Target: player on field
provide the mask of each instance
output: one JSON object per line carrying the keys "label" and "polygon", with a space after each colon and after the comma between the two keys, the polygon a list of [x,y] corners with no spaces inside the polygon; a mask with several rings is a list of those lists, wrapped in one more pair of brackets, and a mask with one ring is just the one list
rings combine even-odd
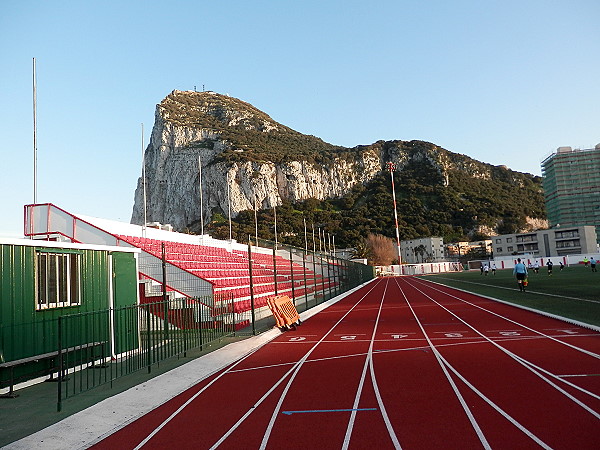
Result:
{"label": "player on field", "polygon": [[522,263],[520,258],[518,258],[513,270],[513,273],[516,277],[519,288],[520,291],[525,292],[525,284],[527,277],[528,272],[527,271],[527,267]]}

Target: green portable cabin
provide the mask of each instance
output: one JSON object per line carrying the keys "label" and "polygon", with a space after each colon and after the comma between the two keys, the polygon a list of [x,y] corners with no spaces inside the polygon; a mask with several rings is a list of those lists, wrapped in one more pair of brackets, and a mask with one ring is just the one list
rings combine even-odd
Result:
{"label": "green portable cabin", "polygon": [[[73,316],[77,319],[93,315],[101,318],[92,322],[78,319],[78,326],[69,328],[69,335],[61,338],[61,347],[88,345],[89,341],[102,342],[107,348],[102,350],[108,355],[122,352],[131,349],[118,347],[137,345],[130,339],[121,339],[115,334],[110,315],[112,310],[139,303],[137,284],[138,263],[137,256],[139,250],[130,248],[22,239],[0,239],[0,364],[58,351],[59,346],[58,331],[59,316],[64,318],[60,321],[74,323]],[[29,379],[47,373],[53,362],[48,360],[40,360],[14,367],[14,377],[19,380]],[[7,369],[0,372],[0,387],[5,387],[10,383]],[[137,335],[137,329],[131,329],[127,333]]]}

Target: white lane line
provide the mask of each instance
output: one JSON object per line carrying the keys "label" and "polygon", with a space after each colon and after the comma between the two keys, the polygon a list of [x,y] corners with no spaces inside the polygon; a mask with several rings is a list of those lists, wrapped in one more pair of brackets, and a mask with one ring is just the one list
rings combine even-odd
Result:
{"label": "white lane line", "polygon": [[432,285],[421,280],[418,280],[419,284],[427,286],[432,289],[465,303],[489,313],[502,319],[517,325],[533,332],[547,338],[569,347],[586,354],[595,358],[600,359],[600,355],[596,353],[587,350],[568,343],[527,326],[497,313],[463,299],[452,294],[444,291]]}
{"label": "white lane line", "polygon": [[518,422],[490,399],[481,392],[465,378],[440,354],[440,357],[451,371],[466,385],[475,393],[493,408],[527,436],[543,448],[551,450],[551,447],[545,443],[529,430]]}
{"label": "white lane line", "polygon": [[[379,388],[376,377],[374,367],[373,353],[372,349],[373,347],[373,343],[370,348],[369,359],[369,364],[372,382],[377,401],[383,416],[386,427],[394,445],[396,449],[401,449],[401,447],[395,431],[391,422],[383,401]],[[375,335],[374,331],[373,338]],[[387,290],[387,284],[386,287]],[[381,307],[380,310],[381,313]]]}
{"label": "white lane line", "polygon": [[[356,308],[379,283],[373,283],[372,287],[337,321],[323,337],[321,340],[319,340],[291,370],[293,372],[291,377],[283,391],[272,414],[271,418],[263,436],[261,444],[259,448],[263,450],[265,449],[273,429],[276,419],[279,414],[282,404],[292,383],[303,364],[317,347],[329,334],[333,332],[335,328]],[[227,436],[235,430],[243,420],[241,420],[228,431]],[[249,415],[253,410],[252,408],[247,414]],[[218,443],[211,447],[215,449]]]}
{"label": "white lane line", "polygon": [[[352,333],[350,334],[354,336],[365,336],[368,334],[364,333]],[[350,335],[349,333],[340,333],[336,334],[333,334],[333,336],[346,336]]]}
{"label": "white lane line", "polygon": [[[447,367],[468,387],[477,395],[512,424],[518,429],[543,448],[551,450],[551,448],[533,433],[521,424],[479,390],[455,369],[441,354],[431,341],[430,345],[432,348],[443,363]],[[418,318],[413,310],[413,313],[418,322]],[[411,284],[407,282],[407,284]],[[411,287],[415,287],[411,285]]]}
{"label": "white lane line", "polygon": [[549,372],[540,368],[531,362],[519,356],[498,344],[498,343],[487,337],[456,314],[435,300],[426,293],[415,286],[412,286],[440,307],[455,317],[468,327],[485,339],[497,348],[503,352],[560,392],[568,398],[599,419],[600,419],[600,414],[553,382],[542,373],[544,373],[582,392],[595,398],[599,398],[596,394],[592,393]]}
{"label": "white lane line", "polygon": [[199,391],[191,397],[182,405],[175,411],[157,427],[144,439],[133,449],[138,450],[142,447],[174,418],[187,406],[195,399],[213,384],[227,373],[236,366],[248,358],[260,348],[257,348],[236,362],[231,366],[216,377]]}
{"label": "white lane line", "polygon": [[403,289],[401,287],[397,280],[396,282],[400,289],[405,301],[409,307],[423,335],[427,341],[431,350],[434,354],[438,363],[443,371],[458,400],[461,405],[480,441],[484,448],[491,450],[491,448],[484,434],[457,386],[449,373],[446,364],[446,362],[435,346],[425,330],[424,326],[418,317]]}
{"label": "white lane line", "polygon": [[372,333],[371,340],[363,368],[360,381],[357,390],[353,406],[353,410],[349,419],[342,447],[342,450],[347,450],[349,446],[352,433],[356,417],[356,411],[358,408],[363,390],[364,382],[366,378],[367,370],[370,369],[370,373],[376,398],[385,424],[395,449],[401,450],[401,446],[399,442],[388,415],[379,391],[373,368],[373,347],[383,305],[389,282],[389,280],[386,280],[385,288],[381,299],[374,327]]}
{"label": "white lane line", "polygon": [[[530,366],[534,369],[540,371],[548,376],[560,381],[577,390],[599,400],[600,400],[600,395],[596,394],[585,389],[566,380],[561,377],[546,370],[523,358],[515,354],[513,354],[515,358],[521,361]],[[581,402],[577,400],[573,400],[587,410],[599,419],[600,419],[600,414],[591,408]],[[571,396],[549,380],[545,380],[550,384],[560,391],[564,393],[570,398],[575,399],[571,397]]]}
{"label": "white lane line", "polygon": [[392,335],[404,334],[408,335],[413,334],[418,334],[415,332],[400,332],[402,333],[396,332],[388,332],[384,333],[379,333],[382,335]]}
{"label": "white lane line", "polygon": [[383,399],[381,395],[375,374],[373,356],[373,352],[369,356],[369,364],[373,386],[378,404],[382,413],[385,424],[389,434],[396,449],[401,449],[400,444],[384,404]]}
{"label": "white lane line", "polygon": [[556,375],[561,378],[566,377],[585,377],[600,376],[600,374],[566,374],[562,375]]}
{"label": "white lane line", "polygon": [[[545,333],[534,329],[527,326],[495,312],[487,309],[481,306],[477,305],[450,293],[444,291],[431,284],[419,280],[419,284],[427,286],[434,290],[442,293],[447,296],[457,299],[463,302],[495,316],[524,328],[544,338],[550,339],[558,343],[598,359],[600,359],[600,354],[581,348]],[[561,327],[560,329],[549,329],[554,331],[558,330],[567,331]],[[565,337],[571,337],[575,336],[573,333]],[[417,289],[417,286],[412,286]]]}
{"label": "white lane line", "polygon": [[[153,437],[194,400],[214,383],[225,375],[229,373],[238,365],[252,355],[262,347],[260,347],[255,349],[229,367],[229,368],[220,374],[203,388],[189,399],[156,428],[142,441],[132,450],[138,450],[144,446]],[[256,407],[283,381],[294,368],[292,367],[251,409],[233,426],[236,428],[245,420]],[[372,287],[369,290],[361,299],[357,304],[375,287],[377,283],[373,283]],[[232,428],[227,436],[233,432],[234,428]],[[210,448],[216,448],[217,443]],[[218,442],[221,442],[223,439]]]}
{"label": "white lane line", "polygon": [[[487,344],[489,342],[485,339],[471,337],[468,342],[463,342],[469,338],[452,338],[459,342],[437,344],[437,348],[467,345]],[[277,367],[290,366],[294,365],[296,361],[284,363],[271,364],[260,366],[256,366],[239,369],[230,370],[229,373],[236,373],[248,371],[261,370]],[[378,354],[400,352],[421,350],[429,350],[429,345],[427,345],[402,348],[384,349],[373,350],[373,354]],[[362,352],[350,354],[311,359],[309,358],[305,363],[319,362],[324,361],[366,356],[368,352]],[[517,341],[540,340],[545,338],[542,336],[523,336],[511,337],[497,337],[489,338],[497,342],[512,342]],[[401,342],[424,341],[424,338],[405,338],[401,340],[395,339],[383,339],[375,340],[375,342]],[[440,340],[447,341],[449,338],[431,338],[432,342]],[[328,341],[326,340],[321,343],[330,343],[338,341]],[[582,335],[577,337],[588,337],[592,335]],[[272,342],[269,344],[274,345],[281,342]],[[570,375],[561,375],[559,377],[566,377]],[[580,376],[578,375],[572,375],[570,376]]]}

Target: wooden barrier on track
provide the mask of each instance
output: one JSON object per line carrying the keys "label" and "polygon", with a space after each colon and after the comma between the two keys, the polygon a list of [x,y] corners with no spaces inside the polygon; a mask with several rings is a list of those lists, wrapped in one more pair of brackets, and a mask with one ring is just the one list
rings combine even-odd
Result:
{"label": "wooden barrier on track", "polygon": [[291,299],[286,295],[278,295],[267,299],[267,303],[273,314],[276,320],[277,325],[283,332],[287,329],[292,329],[301,324],[301,321],[298,313]]}

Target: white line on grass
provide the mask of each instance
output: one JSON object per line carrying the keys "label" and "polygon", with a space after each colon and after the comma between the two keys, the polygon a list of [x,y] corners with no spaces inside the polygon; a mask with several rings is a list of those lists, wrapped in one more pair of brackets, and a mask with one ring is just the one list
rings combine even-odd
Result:
{"label": "white line on grass", "polygon": [[[580,298],[548,293],[536,291],[532,291],[528,289],[526,293],[532,294],[541,295],[560,298],[563,299],[568,299],[586,302],[595,303],[600,303],[600,301],[589,299]],[[513,291],[517,292],[517,288],[512,288],[470,281],[465,280],[461,280],[438,276],[438,278],[450,281],[457,281],[461,283],[465,283],[488,287]],[[454,286],[446,286],[451,288]],[[473,294],[480,295],[475,293]]]}

